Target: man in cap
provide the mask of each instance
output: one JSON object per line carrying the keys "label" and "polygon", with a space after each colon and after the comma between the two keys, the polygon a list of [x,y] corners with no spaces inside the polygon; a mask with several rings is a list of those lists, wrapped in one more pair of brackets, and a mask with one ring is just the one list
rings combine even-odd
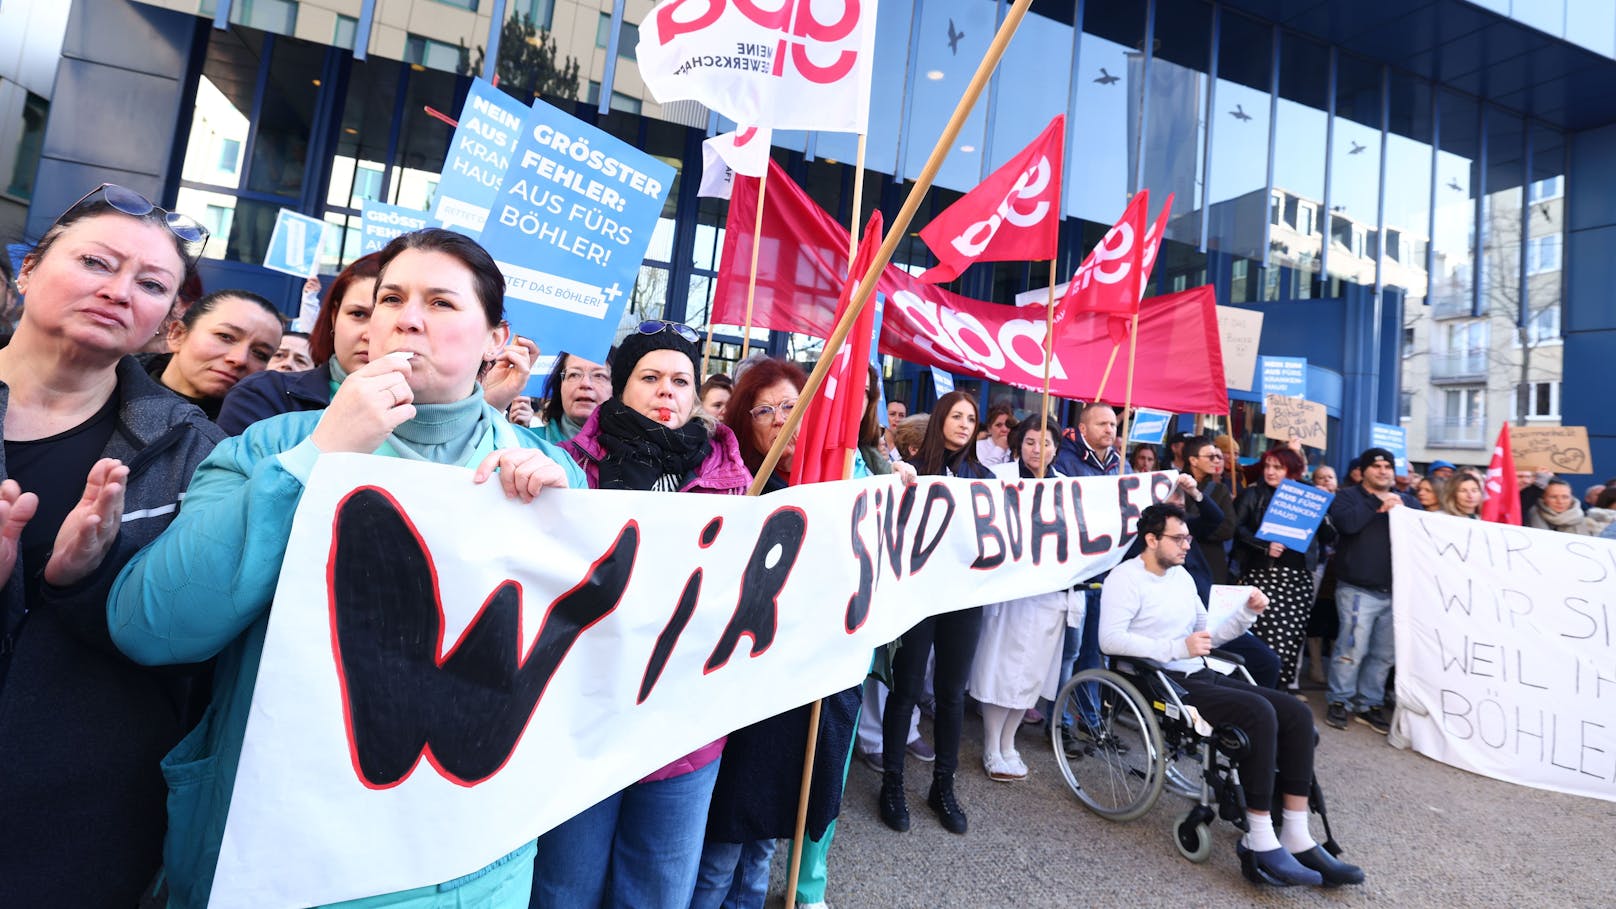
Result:
{"label": "man in cap", "polygon": [[1337,581],[1336,600],[1341,626],[1328,669],[1327,724],[1343,729],[1354,712],[1359,721],[1385,735],[1391,726],[1383,711],[1386,679],[1394,659],[1390,533],[1388,511],[1406,505],[1419,508],[1418,500],[1395,489],[1395,458],[1386,448],[1369,448],[1355,462],[1363,472],[1361,485],[1341,488],[1330,506],[1328,516],[1339,536],[1333,563]]}
{"label": "man in cap", "polygon": [[1456,467],[1453,463],[1445,460],[1438,459],[1431,462],[1428,473],[1429,478],[1433,480],[1447,480],[1455,473]]}

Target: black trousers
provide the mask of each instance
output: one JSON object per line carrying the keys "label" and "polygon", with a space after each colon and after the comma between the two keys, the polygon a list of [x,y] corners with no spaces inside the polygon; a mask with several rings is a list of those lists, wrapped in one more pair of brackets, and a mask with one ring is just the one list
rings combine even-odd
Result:
{"label": "black trousers", "polygon": [[1277,771],[1279,791],[1284,795],[1308,796],[1313,775],[1315,730],[1313,715],[1306,705],[1289,693],[1264,688],[1205,669],[1180,679],[1189,694],[1182,699],[1194,707],[1213,725],[1228,724],[1243,729],[1251,745],[1248,755],[1238,765],[1248,807],[1265,811],[1272,805]]}
{"label": "black trousers", "polygon": [[923,693],[928,655],[935,651],[934,679],[935,709],[934,722],[935,774],[953,774],[957,769],[964,714],[964,696],[978,641],[982,619],[980,606],[928,617],[900,638],[901,644],[893,658],[893,687],[886,703],[882,719],[883,735],[883,768],[888,773],[902,773],[911,714]]}

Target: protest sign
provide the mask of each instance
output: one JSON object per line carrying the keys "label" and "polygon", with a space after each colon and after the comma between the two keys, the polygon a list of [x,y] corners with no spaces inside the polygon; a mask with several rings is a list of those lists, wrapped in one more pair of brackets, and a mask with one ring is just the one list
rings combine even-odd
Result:
{"label": "protest sign", "polygon": [[1395,463],[1395,473],[1399,476],[1407,476],[1409,468],[1407,453],[1407,431],[1400,426],[1378,423],[1371,424],[1371,445],[1385,449],[1393,454]]}
{"label": "protest sign", "polygon": [[1243,609],[1255,587],[1247,585],[1211,585],[1209,592],[1207,606],[1207,628],[1219,628],[1236,610]]}
{"label": "protest sign", "polygon": [[1136,412],[1128,434],[1128,442],[1136,443],[1160,444],[1164,443],[1169,426],[1174,415],[1166,412],[1142,408]]}
{"label": "protest sign", "polygon": [[267,268],[302,278],[314,277],[318,273],[320,253],[328,226],[323,220],[303,215],[283,208],[279,210],[263,264]]}
{"label": "protest sign", "polygon": [[1269,395],[1265,399],[1265,418],[1266,434],[1269,439],[1283,441],[1298,438],[1305,445],[1321,449],[1327,447],[1327,411],[1324,405],[1300,398]]}
{"label": "protest sign", "polygon": [[217,909],[309,906],[429,885],[475,871],[626,785],[735,729],[860,683],[873,651],[928,615],[1060,589],[1114,566],[1136,534],[1139,513],[1171,491],[1172,473],[1006,482],[924,477],[912,487],[890,477],[795,487],[764,497],[548,489],[531,505],[507,500],[495,484],[474,486],[466,469],[362,455],[322,455],[299,500],[269,621],[209,905]]}
{"label": "protest sign", "polygon": [[361,201],[361,225],[362,229],[360,254],[364,255],[380,251],[393,239],[400,235],[429,227],[440,227],[438,221],[425,212],[368,200]]}
{"label": "protest sign", "polygon": [[489,209],[510,166],[524,116],[528,108],[482,79],[474,79],[453,136],[436,191],[435,217],[447,227],[477,236],[484,228]]}
{"label": "protest sign", "polygon": [[1261,372],[1260,393],[1264,398],[1276,395],[1280,396],[1301,398],[1306,396],[1307,359],[1303,358],[1263,356],[1258,358]]}
{"label": "protest sign", "polygon": [[597,362],[604,362],[639,273],[641,262],[676,173],[671,166],[608,134],[540,101],[527,111],[521,123],[521,137],[480,239],[506,276],[507,317],[517,334],[538,340],[544,349],[569,352]]}
{"label": "protest sign", "polygon": [[1548,426],[1518,426],[1510,428],[1511,451],[1516,467],[1549,470],[1557,473],[1576,474],[1591,473],[1593,469],[1586,427]]}
{"label": "protest sign", "polygon": [[1254,379],[1264,313],[1227,306],[1217,306],[1217,314],[1222,350],[1224,370],[1228,388],[1251,392]]}
{"label": "protest sign", "polygon": [[1280,543],[1290,549],[1304,550],[1308,548],[1334,497],[1333,493],[1286,478],[1275,489],[1255,535],[1258,540]]}
{"label": "protest sign", "polygon": [[931,372],[936,395],[938,399],[955,390],[954,377],[948,372],[933,366]]}
{"label": "protest sign", "polygon": [[1528,786],[1616,801],[1616,667],[1611,660],[1616,641],[1616,610],[1608,596],[1616,577],[1616,541],[1466,519],[1408,508],[1391,509],[1397,685],[1394,727],[1418,752],[1465,770]]}

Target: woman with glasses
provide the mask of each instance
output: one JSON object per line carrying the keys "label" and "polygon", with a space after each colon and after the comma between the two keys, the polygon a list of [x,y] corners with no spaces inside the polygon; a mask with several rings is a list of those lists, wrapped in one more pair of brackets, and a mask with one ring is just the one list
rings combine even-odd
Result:
{"label": "woman with glasses", "polygon": [[238,435],[253,423],[281,413],[325,409],[345,377],[369,363],[369,319],[375,303],[374,292],[380,268],[380,253],[373,253],[355,260],[336,277],[327,291],[310,332],[310,353],[317,366],[312,370],[294,374],[266,371],[245,378],[225,397],[217,422],[227,433]]}
{"label": "woman with glasses", "polygon": [[560,444],[575,437],[600,404],[612,395],[612,357],[608,356],[606,363],[596,363],[563,351],[558,355],[556,363],[545,384],[545,398],[540,415],[542,421],[539,430],[541,436],[554,444]]}
{"label": "woman with glasses", "polygon": [[[559,825],[538,840],[532,896],[533,907],[617,907],[687,909],[694,889],[707,820],[708,806],[725,740],[721,738],[677,760]],[[619,344],[611,370],[611,394],[590,414],[575,437],[562,445],[581,464],[591,488],[742,495],[752,481],[729,428],[708,425],[697,401],[698,335],[680,322],[644,321]]]}
{"label": "woman with glasses", "polygon": [[1235,538],[1245,583],[1258,588],[1271,602],[1250,630],[1271,647],[1280,660],[1279,688],[1296,689],[1296,671],[1315,597],[1313,570],[1317,567],[1321,545],[1334,537],[1331,524],[1322,523],[1305,550],[1297,550],[1276,542],[1257,539],[1256,535],[1276,489],[1287,479],[1300,481],[1305,465],[1300,455],[1288,446],[1276,445],[1261,457],[1259,480],[1246,488],[1235,502]]}
{"label": "woman with glasses", "polygon": [[[498,482],[507,497],[527,502],[548,487],[584,486],[582,473],[564,454],[524,428],[515,427],[483,399],[477,377],[505,346],[510,332],[503,320],[504,277],[487,253],[473,241],[449,230],[429,229],[396,237],[381,251],[376,303],[369,324],[369,363],[349,374],[324,410],[288,413],[249,426],[241,435],[224,441],[196,472],[177,522],[124,567],[105,605],[114,643],[130,658],[153,666],[216,659],[212,699],[200,723],[162,762],[170,783],[168,831],[163,853],[172,909],[207,905],[278,579],[304,484],[324,454],[353,452],[461,467],[464,483]],[[526,906],[534,848],[528,844],[483,869],[448,883],[363,899],[343,906]]]}
{"label": "woman with glasses", "polygon": [[13,339],[0,353],[0,424],[4,434],[3,482],[0,492],[0,744],[0,804],[6,843],[0,850],[0,906],[133,906],[160,866],[167,790],[158,761],[185,733],[188,673],[145,670],[119,655],[109,640],[105,606],[109,585],[127,560],[170,524],[192,472],[223,435],[200,411],[157,385],[131,355],[163,324],[207,234],[189,218],[165,212],[131,190],[105,184],[75,203],[49,228],[23,262],[16,282],[27,300]]}
{"label": "woman with glasses", "polygon": [[1016,455],[1008,440],[1012,429],[1016,424],[1014,406],[1008,401],[999,401],[990,406],[980,434],[982,436],[976,443],[977,460],[985,466],[1011,463]]}
{"label": "woman with glasses", "polygon": [[[956,800],[952,780],[957,769],[964,710],[964,693],[980,633],[981,608],[971,608],[928,617],[903,635],[893,659],[893,686],[883,717],[883,777],[878,810],[884,822],[893,830],[907,832],[910,823],[904,787],[905,742],[910,712],[922,697],[928,658],[935,650],[934,686],[936,706],[933,777],[927,801],[945,828],[955,834],[965,834],[968,820]],[[955,391],[942,396],[928,424],[926,434],[912,464],[918,474],[989,480],[993,474],[976,459],[975,435],[978,415],[975,401],[968,393]]]}
{"label": "woman with glasses", "polygon": [[167,340],[170,353],[146,357],[143,362],[148,374],[166,388],[202,409],[212,419],[218,419],[226,395],[244,378],[265,370],[282,339],[283,327],[280,314],[272,302],[257,294],[240,290],[224,290],[205,295],[168,326]]}

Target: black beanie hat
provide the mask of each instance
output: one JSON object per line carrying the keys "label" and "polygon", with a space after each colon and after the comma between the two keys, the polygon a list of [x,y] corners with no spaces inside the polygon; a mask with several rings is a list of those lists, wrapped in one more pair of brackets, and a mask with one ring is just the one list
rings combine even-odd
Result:
{"label": "black beanie hat", "polygon": [[639,361],[645,354],[657,350],[676,350],[690,359],[692,376],[698,372],[699,355],[696,345],[669,328],[648,334],[636,330],[627,335],[617,347],[611,368],[613,395],[621,400],[623,392]]}

